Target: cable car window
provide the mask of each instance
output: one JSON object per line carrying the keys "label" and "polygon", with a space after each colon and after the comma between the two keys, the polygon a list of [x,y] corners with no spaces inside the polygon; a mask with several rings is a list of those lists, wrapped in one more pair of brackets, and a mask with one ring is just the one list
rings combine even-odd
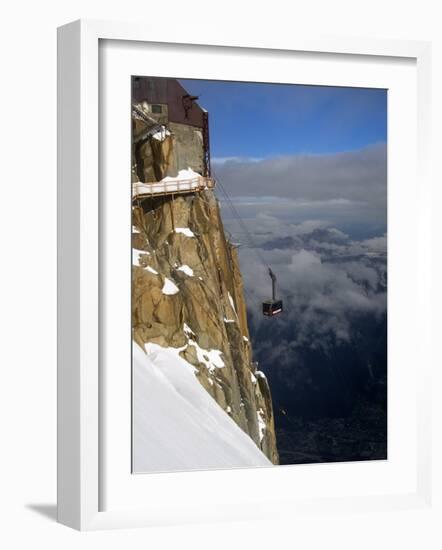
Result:
{"label": "cable car window", "polygon": [[161,114],[162,112],[162,106],[160,105],[152,105],[151,108],[151,112],[154,114]]}

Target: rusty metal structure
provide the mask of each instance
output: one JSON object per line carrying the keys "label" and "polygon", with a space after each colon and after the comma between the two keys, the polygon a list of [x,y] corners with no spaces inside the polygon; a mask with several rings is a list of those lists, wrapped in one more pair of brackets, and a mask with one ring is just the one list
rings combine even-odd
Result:
{"label": "rusty metal structure", "polygon": [[177,80],[172,78],[132,76],[132,103],[140,103],[144,101],[150,104],[159,106],[167,105],[169,122],[173,122],[180,123],[197,127],[203,130],[204,126],[204,110],[198,105],[196,96],[191,96]]}
{"label": "rusty metal structure", "polygon": [[203,111],[203,137],[204,157],[203,162],[204,160],[204,176],[210,178],[211,176],[210,151],[209,128],[209,116],[207,111]]}

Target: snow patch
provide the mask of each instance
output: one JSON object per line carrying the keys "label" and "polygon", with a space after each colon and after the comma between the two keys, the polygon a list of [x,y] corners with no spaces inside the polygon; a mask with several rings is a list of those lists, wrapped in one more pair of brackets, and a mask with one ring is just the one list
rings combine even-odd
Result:
{"label": "snow patch", "polygon": [[245,336],[243,336],[243,341],[245,342],[249,342],[249,339]]}
{"label": "snow patch", "polygon": [[133,265],[139,266],[141,267],[139,262],[140,256],[141,255],[145,255],[149,256],[150,254],[148,251],[132,248],[132,261]]}
{"label": "snow patch", "polygon": [[163,294],[168,295],[173,295],[179,292],[179,290],[177,286],[176,286],[174,282],[166,277],[165,280],[162,290]]}
{"label": "snow patch", "polygon": [[190,277],[193,277],[194,273],[192,269],[187,265],[183,265],[177,268],[177,270],[183,272]]}
{"label": "snow patch", "polygon": [[158,131],[151,135],[152,139],[154,139],[158,141],[164,141],[167,137],[171,135],[171,133],[165,126],[161,126],[161,127]]}
{"label": "snow patch", "polygon": [[229,291],[228,294],[228,298],[231,306],[236,316],[237,316],[237,314],[234,301]]}
{"label": "snow patch", "polygon": [[196,470],[243,467],[271,466],[270,462],[247,434],[243,432],[228,414],[218,404],[202,386],[194,374],[195,368],[179,356],[180,348],[166,348],[150,343],[145,346],[147,354],[134,342],[133,349],[133,464],[135,473],[187,470]]}
{"label": "snow patch", "polygon": [[188,335],[192,335],[194,336],[195,334],[189,326],[185,323],[184,324],[184,329],[183,329],[185,334]]}
{"label": "snow patch", "polygon": [[158,272],[156,270],[149,266],[146,266],[145,269],[151,273],[157,275],[158,275]]}
{"label": "snow patch", "polygon": [[257,412],[258,427],[259,431],[259,437],[261,443],[263,439],[266,431],[266,424],[264,420],[264,412],[262,408],[260,408]]}
{"label": "snow patch", "polygon": [[224,322],[227,323],[234,323],[237,322],[233,319],[229,319],[224,317]]}
{"label": "snow patch", "polygon": [[252,383],[255,383],[253,384],[257,383],[257,379],[253,373],[251,371],[250,374]]}
{"label": "snow patch", "polygon": [[179,228],[175,228],[175,233],[178,233],[183,234],[188,237],[193,237],[195,236],[193,232],[188,228],[177,227]]}
{"label": "snow patch", "polygon": [[179,180],[189,180],[198,179],[202,177],[201,174],[198,173],[193,170],[189,167],[187,169],[183,169],[179,170],[178,174],[176,177],[168,176],[162,179],[161,182],[173,182]]}
{"label": "snow patch", "polygon": [[196,341],[189,339],[188,345],[194,346],[196,349],[197,357],[199,362],[205,365],[205,366],[212,374],[216,368],[221,368],[226,367],[221,357],[222,351],[214,349],[208,350],[203,349],[198,345]]}
{"label": "snow patch", "polygon": [[201,348],[198,344],[193,338],[195,335],[194,331],[184,322],[183,328],[184,332],[188,338],[188,344],[179,350],[181,351],[187,348],[187,346],[191,346],[195,347],[198,361],[203,364],[204,364],[211,374],[214,372],[216,368],[222,368],[225,366],[224,362],[221,357],[222,351],[214,349],[210,349],[208,350]]}

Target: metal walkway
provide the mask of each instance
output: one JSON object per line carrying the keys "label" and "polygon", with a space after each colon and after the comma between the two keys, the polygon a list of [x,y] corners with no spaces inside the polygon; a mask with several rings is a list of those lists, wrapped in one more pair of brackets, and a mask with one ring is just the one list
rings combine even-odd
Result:
{"label": "metal walkway", "polygon": [[189,179],[167,178],[159,182],[146,183],[140,182],[132,182],[132,200],[139,199],[145,197],[182,194],[194,192],[200,192],[209,189],[213,189],[216,184],[215,180],[210,177],[199,176]]}

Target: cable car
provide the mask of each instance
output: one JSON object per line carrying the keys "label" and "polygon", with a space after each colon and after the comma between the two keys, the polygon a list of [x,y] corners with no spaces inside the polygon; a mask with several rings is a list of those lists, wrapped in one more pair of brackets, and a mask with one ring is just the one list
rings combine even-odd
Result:
{"label": "cable car", "polygon": [[263,302],[262,307],[263,315],[268,316],[274,316],[279,314],[283,312],[283,304],[282,300],[276,300],[276,277],[270,268],[268,268],[269,274],[272,281],[272,299]]}

